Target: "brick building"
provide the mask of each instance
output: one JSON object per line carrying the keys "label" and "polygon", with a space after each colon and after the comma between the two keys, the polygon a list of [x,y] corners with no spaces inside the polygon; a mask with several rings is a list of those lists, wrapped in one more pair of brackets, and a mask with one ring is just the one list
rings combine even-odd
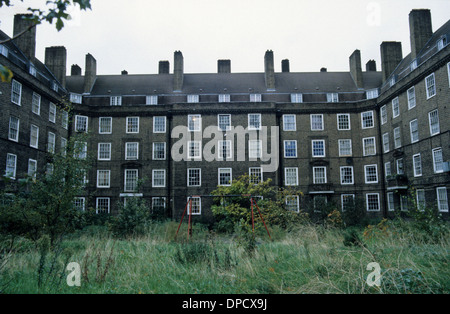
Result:
{"label": "brick building", "polygon": [[[360,50],[356,50],[349,58],[349,72],[329,72],[325,68],[315,73],[290,73],[289,60],[282,60],[282,72],[274,72],[274,52],[266,51],[264,58],[264,73],[232,73],[230,60],[219,60],[217,73],[193,74],[184,73],[184,60],[181,51],[175,51],[172,74],[169,61],[160,61],[158,74],[131,75],[124,71],[119,75],[98,75],[95,58],[87,53],[84,76],[79,65],[72,65],[70,76],[66,76],[65,50],[61,47],[47,48],[45,68],[58,85],[58,91],[67,93],[74,105],[74,115],[69,131],[58,125],[55,138],[67,138],[71,132],[89,133],[87,149],[95,158],[85,195],[81,195],[78,204],[111,213],[117,212],[116,203],[132,196],[145,197],[153,206],[164,207],[171,217],[179,219],[190,196],[207,195],[219,185],[225,185],[247,172],[263,180],[270,178],[276,187],[290,186],[304,193],[304,199],[292,199],[288,206],[292,210],[311,208],[325,202],[335,202],[344,208],[349,200],[362,199],[370,215],[389,216],[396,210],[408,210],[407,192],[416,188],[418,203],[438,207],[441,212],[448,216],[448,193],[450,182],[448,163],[450,137],[447,105],[450,98],[450,48],[446,41],[450,34],[450,21],[432,33],[430,10],[414,10],[410,13],[411,53],[403,57],[401,42],[383,42],[380,48],[382,64],[379,72],[374,60],[368,61],[363,72]],[[5,129],[10,115],[21,119],[19,142],[4,137],[0,167],[11,168],[10,155],[22,150],[21,159],[36,151],[29,144],[29,133],[25,132],[34,116],[23,106],[15,108],[12,93],[17,89],[13,86],[2,85],[3,120],[2,125]],[[207,198],[194,198],[193,214],[200,220],[209,220],[211,200]],[[34,78],[18,69],[17,80],[25,85]],[[52,98],[32,85],[30,90],[44,94],[49,103],[62,96],[48,91]],[[40,130],[52,128],[53,122],[41,121]],[[146,180],[137,192],[136,187],[139,179]],[[24,164],[22,168],[18,173],[26,173]],[[30,98],[24,90],[23,98]]]}

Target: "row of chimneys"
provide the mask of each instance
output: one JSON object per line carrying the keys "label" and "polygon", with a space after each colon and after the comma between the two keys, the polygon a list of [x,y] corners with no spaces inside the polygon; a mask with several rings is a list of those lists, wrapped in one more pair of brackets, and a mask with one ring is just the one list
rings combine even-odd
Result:
{"label": "row of chimneys", "polygon": [[[412,60],[416,59],[419,52],[423,49],[430,38],[433,34],[431,16],[430,10],[424,9],[412,10],[409,15],[411,50],[411,56]],[[16,44],[29,59],[33,61],[35,57],[36,43],[36,27],[31,27],[33,22],[23,18],[30,15],[24,14],[17,14],[14,19],[14,37],[29,27],[30,30],[18,38],[14,40]],[[403,58],[401,42],[382,42],[380,49],[381,51],[382,74],[383,82],[392,74]],[[65,47],[51,47],[46,49],[45,54],[45,64],[65,88],[66,74],[67,53]],[[349,59],[350,63],[350,72],[358,88],[363,88],[364,83],[363,79],[361,61],[361,54],[359,50],[355,50]],[[183,54],[179,51],[175,51],[174,56],[174,70],[173,87],[174,91],[181,91],[183,86],[184,70]],[[95,58],[91,55],[87,53],[84,86],[84,92],[89,94],[95,82],[97,65]],[[275,81],[274,60],[273,51],[268,50],[265,55],[264,59],[265,69],[265,81],[267,90],[275,90]],[[218,73],[231,73],[231,60],[218,60]],[[160,61],[159,66],[159,74],[169,74],[169,68],[170,66],[168,61]],[[376,64],[374,60],[370,60],[366,65],[366,71],[376,71]],[[289,60],[286,59],[282,61],[282,72],[290,72]],[[77,65],[73,65],[71,71],[71,75],[81,75],[81,68]],[[326,72],[326,68],[322,68],[320,72]],[[124,70],[121,74],[128,74]]]}

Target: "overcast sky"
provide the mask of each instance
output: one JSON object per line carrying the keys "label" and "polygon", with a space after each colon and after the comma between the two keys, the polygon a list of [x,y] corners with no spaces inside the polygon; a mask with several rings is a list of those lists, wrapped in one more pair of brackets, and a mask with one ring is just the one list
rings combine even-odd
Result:
{"label": "overcast sky", "polygon": [[[450,19],[450,0],[222,0],[91,0],[92,11],[72,12],[73,20],[59,33],[53,25],[41,24],[37,31],[37,58],[43,61],[46,46],[66,46],[68,53],[68,74],[72,64],[79,64],[84,71],[86,54],[91,53],[97,60],[98,74],[118,74],[125,69],[131,74],[153,74],[158,72],[158,61],[169,60],[173,72],[173,52],[180,49],[184,57],[185,73],[216,73],[218,59],[231,59],[231,72],[264,72],[264,53],[269,49],[274,51],[276,71],[281,71],[281,60],[289,58],[292,72],[316,72],[325,66],[330,71],[349,71],[348,59],[355,49],[361,50],[363,67],[369,59],[377,60],[377,67],[380,71],[380,45],[382,41],[402,41],[404,57],[410,52],[408,13],[414,8],[426,8],[431,10],[434,32]],[[26,13],[27,7],[44,7],[46,0],[12,0],[14,7],[0,9],[1,29],[11,37],[13,17],[15,13]]]}

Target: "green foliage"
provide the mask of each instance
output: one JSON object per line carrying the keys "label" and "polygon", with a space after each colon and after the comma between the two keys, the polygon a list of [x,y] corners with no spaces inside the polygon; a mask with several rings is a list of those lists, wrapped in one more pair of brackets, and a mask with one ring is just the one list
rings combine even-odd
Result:
{"label": "green foliage", "polygon": [[84,214],[74,207],[75,197],[83,194],[85,176],[90,164],[89,158],[80,159],[74,156],[79,156],[82,148],[74,143],[81,141],[86,142],[85,136],[75,136],[68,141],[66,151],[49,155],[49,161],[53,166],[53,171],[42,176],[32,177],[17,180],[18,182],[10,182],[0,194],[0,233],[17,236],[23,236],[36,241],[45,235],[49,236],[52,246],[58,238],[65,234],[70,233],[83,226]]}
{"label": "green foliage", "polygon": [[346,206],[346,210],[342,213],[342,217],[346,226],[362,226],[365,222],[367,218],[367,213],[364,200],[360,199],[355,199],[355,200]]}
{"label": "green foliage", "polygon": [[151,221],[151,217],[150,210],[146,202],[143,198],[139,197],[128,197],[125,204],[122,202],[118,202],[119,214],[111,218],[107,224],[114,235],[118,237],[129,237],[133,235],[141,235],[145,233],[147,227]]}
{"label": "green foliage", "polygon": [[[271,185],[271,179],[256,184],[252,183],[249,175],[243,175],[232,182],[232,186],[220,186],[212,192],[212,195],[216,195],[215,202],[211,209],[215,217],[216,223],[215,227],[219,231],[233,232],[238,224],[248,226],[252,226],[252,216],[250,196],[252,196],[255,202],[253,205],[253,218],[255,222],[255,228],[263,228],[260,212],[266,225],[276,225],[285,228],[305,221],[309,218],[303,213],[299,213],[292,211],[286,209],[286,196],[302,196],[301,192],[291,189],[280,189]],[[223,197],[228,195],[233,197]]]}
{"label": "green foliage", "polygon": [[[28,11],[33,15],[27,19],[33,21],[35,25],[42,23],[43,21],[47,22],[51,24],[56,20],[55,27],[59,32],[64,26],[64,20],[70,20],[71,18],[67,12],[70,6],[74,6],[78,5],[79,9],[85,11],[91,8],[90,0],[71,0],[73,1],[65,0],[47,0],[46,3],[46,8],[28,8]],[[12,6],[11,0],[0,0],[0,7],[7,6]],[[24,2],[23,0],[19,1]]]}
{"label": "green foliage", "polygon": [[348,247],[355,246],[362,246],[364,245],[359,233],[358,229],[354,228],[349,228],[345,231],[344,236],[343,244]]}

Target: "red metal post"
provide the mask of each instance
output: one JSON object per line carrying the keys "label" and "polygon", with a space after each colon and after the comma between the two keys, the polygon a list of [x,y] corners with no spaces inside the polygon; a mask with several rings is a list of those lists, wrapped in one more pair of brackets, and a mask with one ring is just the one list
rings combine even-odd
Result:
{"label": "red metal post", "polygon": [[176,233],[175,240],[177,236],[182,223],[188,207],[189,202],[189,200],[186,204],[184,211],[182,215],[182,217]]}

